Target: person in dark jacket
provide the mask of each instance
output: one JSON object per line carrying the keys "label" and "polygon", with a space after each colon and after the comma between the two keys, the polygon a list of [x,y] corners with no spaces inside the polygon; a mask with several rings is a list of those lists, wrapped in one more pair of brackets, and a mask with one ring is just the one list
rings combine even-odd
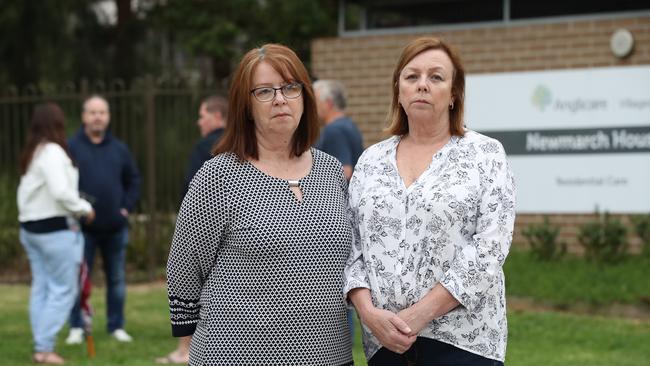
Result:
{"label": "person in dark jacket", "polygon": [[[96,248],[102,253],[107,289],[107,330],[117,341],[129,342],[133,339],[124,329],[124,311],[126,287],[125,276],[125,257],[128,238],[128,216],[134,209],[140,194],[140,176],[135,162],[127,146],[112,135],[108,129],[110,118],[109,105],[105,98],[94,94],[83,102],[82,118],[83,126],[69,141],[70,152],[79,169],[79,190],[93,205],[96,211],[96,219],[91,223],[82,223],[85,245],[85,258],[89,271],[92,271]],[[78,301],[71,313],[70,319],[71,327],[66,344],[80,344],[83,338],[82,319]]]}
{"label": "person in dark jacket", "polygon": [[197,122],[202,138],[194,147],[191,154],[185,181],[183,192],[183,197],[188,189],[192,179],[203,163],[212,157],[211,153],[212,149],[223,133],[228,111],[228,103],[226,99],[217,95],[211,95],[202,100],[199,110],[199,118]]}
{"label": "person in dark jacket", "polygon": [[[187,192],[192,179],[204,162],[212,158],[212,149],[222,136],[227,118],[228,108],[228,101],[223,97],[216,95],[211,95],[202,100],[199,110],[199,117],[197,124],[202,137],[200,141],[196,143],[191,154],[184,187],[183,192],[183,197]],[[178,345],[176,349],[165,356],[156,359],[156,363],[161,364],[187,364],[189,361],[189,353],[191,340],[191,336],[179,337]]]}

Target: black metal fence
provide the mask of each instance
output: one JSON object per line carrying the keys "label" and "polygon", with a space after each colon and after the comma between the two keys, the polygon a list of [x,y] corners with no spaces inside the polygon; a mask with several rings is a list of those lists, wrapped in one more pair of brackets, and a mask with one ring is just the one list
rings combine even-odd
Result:
{"label": "black metal fence", "polygon": [[34,105],[44,101],[58,102],[66,114],[66,132],[71,136],[81,125],[81,105],[84,98],[92,94],[99,94],[105,97],[110,104],[112,132],[129,146],[138,164],[142,177],[142,195],[135,214],[132,219],[132,247],[129,253],[131,263],[148,271],[151,277],[154,270],[164,259],[169,242],[170,215],[176,211],[181,199],[181,192],[190,151],[199,136],[196,123],[200,101],[207,94],[223,91],[205,85],[192,87],[179,83],[145,78],[127,86],[120,81],[102,82],[92,82],[84,81],[55,86],[51,85],[29,86],[22,88],[9,87],[0,91],[0,184],[9,187],[0,187],[3,212],[0,216],[0,258],[0,262],[7,264],[7,254],[16,252],[17,235],[6,235],[17,231],[15,189],[19,180],[18,157],[24,144],[29,123]]}

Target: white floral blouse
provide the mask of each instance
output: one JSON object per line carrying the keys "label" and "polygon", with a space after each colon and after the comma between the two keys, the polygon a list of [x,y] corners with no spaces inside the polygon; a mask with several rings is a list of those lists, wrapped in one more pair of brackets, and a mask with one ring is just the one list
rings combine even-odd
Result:
{"label": "white floral blouse", "polygon": [[[374,305],[394,313],[414,304],[428,293],[437,283],[441,283],[462,305],[431,322],[418,335],[447,343],[487,358],[504,361],[507,338],[507,328],[504,277],[502,266],[510,248],[515,217],[515,193],[514,182],[502,145],[496,140],[472,131],[466,131],[464,138],[455,136],[433,157],[430,165],[409,187],[405,186],[397,170],[396,152],[400,137],[393,137],[369,147],[358,160],[349,188],[351,216],[354,220],[355,240],[345,271],[345,297],[352,288],[370,288]],[[364,325],[363,330],[364,350],[368,360],[382,346]]]}

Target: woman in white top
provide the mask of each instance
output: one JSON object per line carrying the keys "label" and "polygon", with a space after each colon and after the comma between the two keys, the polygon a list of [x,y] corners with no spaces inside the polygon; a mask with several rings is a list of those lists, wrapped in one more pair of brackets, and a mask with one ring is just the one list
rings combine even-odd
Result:
{"label": "woman in white top", "polygon": [[69,313],[77,296],[79,271],[83,252],[83,237],[79,232],[75,219],[84,215],[86,220],[93,220],[94,212],[90,203],[80,197],[78,190],[78,173],[68,153],[64,128],[64,114],[60,107],[53,103],[44,103],[35,107],[27,141],[20,160],[21,178],[17,194],[20,228],[20,240],[26,251],[29,259],[32,275],[32,283],[30,301],[30,319],[34,344],[33,362],[48,364],[64,364],[63,358],[54,352],[56,336],[66,321],[66,316],[61,315]]}
{"label": "woman in white top", "polygon": [[350,185],[349,197],[355,231],[355,243],[345,271],[345,293],[355,306],[363,324],[364,348],[370,366],[387,365],[501,365],[504,360],[507,335],[504,279],[502,267],[510,246],[514,222],[514,184],[503,147],[498,141],[464,128],[463,117],[464,91],[464,71],[458,55],[445,43],[435,38],[422,38],[413,41],[405,47],[394,71],[392,82],[393,101],[388,118],[392,137],[368,148],[358,161]]}

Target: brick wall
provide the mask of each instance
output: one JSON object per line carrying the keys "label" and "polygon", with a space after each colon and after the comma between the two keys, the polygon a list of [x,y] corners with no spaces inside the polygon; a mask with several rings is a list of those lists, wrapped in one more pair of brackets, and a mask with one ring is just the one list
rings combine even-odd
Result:
{"label": "brick wall", "polygon": [[[650,17],[632,17],[620,19],[579,20],[541,24],[517,25],[443,31],[427,33],[317,39],[312,42],[312,72],[318,78],[338,79],[344,83],[348,91],[348,113],[356,121],[364,136],[366,146],[386,138],[382,131],[386,114],[390,104],[390,80],[394,66],[404,45],[414,38],[431,35],[445,39],[459,50],[468,74],[537,70],[616,66],[650,64]],[[622,61],[612,55],[609,45],[611,34],[618,28],[627,28],[636,40],[633,53]],[[579,224],[591,217],[582,215],[555,215],[552,220],[562,224],[562,235],[572,251],[580,251],[575,238]],[[541,215],[518,215],[514,245],[524,245],[524,240],[520,233],[522,227],[532,222],[541,222]],[[636,252],[640,243],[634,236],[629,239]]]}
{"label": "brick wall", "polygon": [[[566,243],[568,252],[582,254],[584,251],[577,239],[580,226],[589,222],[597,220],[595,215],[561,215],[556,214],[552,215],[548,215],[550,223],[560,227],[559,241],[563,241]],[[513,245],[524,248],[528,248],[528,244],[525,238],[521,233],[524,228],[528,225],[542,223],[545,215],[534,215],[529,214],[525,215],[518,215],[516,219],[515,230],[513,238]],[[629,252],[634,253],[639,253],[642,248],[642,243],[640,239],[634,232],[629,215],[613,215],[611,217],[619,220],[628,227],[627,238]]]}

